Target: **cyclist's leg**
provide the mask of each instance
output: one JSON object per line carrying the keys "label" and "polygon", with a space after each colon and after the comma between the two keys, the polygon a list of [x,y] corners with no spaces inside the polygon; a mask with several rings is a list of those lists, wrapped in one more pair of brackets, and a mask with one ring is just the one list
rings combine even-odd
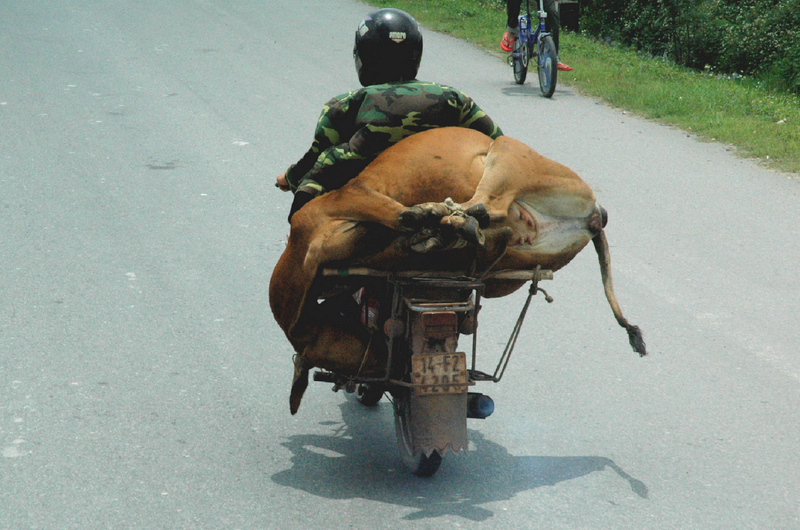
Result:
{"label": "cyclist's leg", "polygon": [[521,0],[507,0],[507,27],[512,28],[518,28],[519,17],[521,8]]}
{"label": "cyclist's leg", "polygon": [[550,33],[554,43],[557,57],[559,55],[558,64],[558,69],[562,71],[571,71],[573,68],[561,62],[559,53],[560,15],[559,6],[556,0],[543,0],[544,8],[547,13],[546,24],[546,30]]}
{"label": "cyclist's leg", "polygon": [[559,7],[556,0],[545,0],[543,1],[545,12],[547,13],[546,24],[546,29],[551,35],[555,44],[557,54],[558,53],[559,47],[560,19]]}
{"label": "cyclist's leg", "polygon": [[519,17],[521,6],[521,0],[507,0],[507,25],[506,30],[501,41],[501,48],[505,51],[512,51],[514,44],[518,35],[519,27]]}

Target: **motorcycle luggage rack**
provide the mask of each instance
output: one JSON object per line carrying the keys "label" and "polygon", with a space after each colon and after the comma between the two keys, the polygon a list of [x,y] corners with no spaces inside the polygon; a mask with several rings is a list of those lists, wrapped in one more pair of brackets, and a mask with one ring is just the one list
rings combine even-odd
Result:
{"label": "motorcycle luggage rack", "polygon": [[[325,278],[353,278],[360,277],[383,278],[394,285],[391,317],[395,319],[404,287],[426,286],[444,289],[451,288],[475,291],[475,300],[466,303],[474,306],[475,320],[481,308],[480,299],[484,289],[486,280],[532,281],[526,301],[496,368],[492,375],[476,369],[477,357],[477,329],[472,333],[473,337],[471,367],[468,371],[469,387],[480,381],[499,382],[504,374],[521,329],[522,324],[532,297],[538,292],[542,292],[550,303],[553,299],[542,289],[538,287],[539,280],[553,280],[553,271],[538,267],[534,270],[503,270],[488,272],[476,278],[466,272],[452,271],[387,271],[361,267],[326,268],[321,271],[321,276]],[[349,379],[349,383],[377,383],[406,386],[411,384],[391,378],[394,337],[390,337],[390,342],[386,366],[386,374],[382,377],[357,377]],[[341,378],[329,372],[318,372],[314,374],[314,380],[335,382],[335,389],[340,386]],[[419,301],[404,299],[409,309],[418,311],[425,308]],[[459,302],[452,304],[460,309],[447,310],[464,311],[466,306]]]}
{"label": "motorcycle luggage rack", "polygon": [[[326,268],[322,270],[322,277],[336,277],[345,278],[362,276],[384,278],[399,278],[430,279],[441,280],[463,278],[474,278],[466,272],[432,271],[390,271],[380,270],[363,267],[342,268]],[[536,280],[553,280],[553,270],[537,269],[535,270],[503,270],[488,272],[481,276],[480,280],[491,279],[525,281]]]}

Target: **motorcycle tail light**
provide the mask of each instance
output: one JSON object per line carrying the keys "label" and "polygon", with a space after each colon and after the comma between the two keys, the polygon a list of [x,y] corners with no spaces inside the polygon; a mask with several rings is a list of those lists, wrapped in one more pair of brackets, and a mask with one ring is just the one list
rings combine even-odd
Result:
{"label": "motorcycle tail light", "polygon": [[456,313],[451,311],[443,311],[441,312],[426,312],[421,315],[421,321],[423,333],[426,339],[433,340],[442,340],[458,334],[458,319]]}

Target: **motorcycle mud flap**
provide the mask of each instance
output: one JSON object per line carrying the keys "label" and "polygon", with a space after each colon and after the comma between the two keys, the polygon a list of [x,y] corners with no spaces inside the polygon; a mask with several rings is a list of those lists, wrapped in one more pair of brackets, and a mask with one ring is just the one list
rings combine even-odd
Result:
{"label": "motorcycle mud flap", "polygon": [[410,395],[409,423],[413,453],[423,452],[427,457],[436,449],[443,457],[448,449],[456,453],[467,448],[467,428],[466,424],[467,392],[460,393],[437,395]]}

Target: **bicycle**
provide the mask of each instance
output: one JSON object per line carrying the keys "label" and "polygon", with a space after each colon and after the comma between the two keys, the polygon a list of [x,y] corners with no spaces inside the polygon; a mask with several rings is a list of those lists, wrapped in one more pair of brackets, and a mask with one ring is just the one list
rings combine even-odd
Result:
{"label": "bicycle", "polygon": [[537,67],[540,89],[544,97],[550,98],[554,94],[557,82],[557,71],[558,57],[553,39],[546,29],[545,25],[547,14],[544,9],[543,0],[539,0],[538,16],[539,20],[538,26],[532,31],[531,23],[530,0],[526,0],[526,13],[519,16],[519,34],[515,40],[513,49],[508,58],[509,64],[513,68],[515,83],[524,84],[526,79],[529,62],[535,55],[537,59]]}

